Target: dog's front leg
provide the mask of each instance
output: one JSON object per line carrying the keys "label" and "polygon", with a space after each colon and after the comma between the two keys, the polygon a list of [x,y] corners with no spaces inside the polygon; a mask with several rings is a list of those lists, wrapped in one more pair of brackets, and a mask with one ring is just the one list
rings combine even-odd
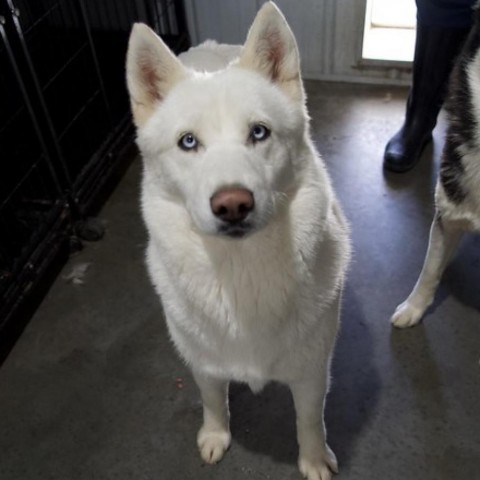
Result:
{"label": "dog's front leg", "polygon": [[444,270],[452,254],[456,248],[462,235],[463,231],[455,225],[449,222],[442,220],[437,212],[432,223],[427,253],[421,273],[413,290],[407,299],[397,307],[391,319],[392,324],[397,327],[403,328],[412,326],[418,323],[433,300],[435,292]]}
{"label": "dog's front leg", "polygon": [[231,437],[229,425],[228,394],[228,382],[204,375],[204,374],[193,371],[194,377],[200,391],[203,404],[203,424],[198,433],[197,442],[202,459],[209,464],[214,464],[221,460],[225,452],[230,445]]}
{"label": "dog's front leg", "polygon": [[338,467],[336,457],[326,443],[323,415],[324,403],[327,387],[327,372],[325,370],[320,377],[289,384],[293,396],[296,412],[297,436],[299,447],[299,468],[304,477],[310,480],[330,480],[333,472],[338,473]]}

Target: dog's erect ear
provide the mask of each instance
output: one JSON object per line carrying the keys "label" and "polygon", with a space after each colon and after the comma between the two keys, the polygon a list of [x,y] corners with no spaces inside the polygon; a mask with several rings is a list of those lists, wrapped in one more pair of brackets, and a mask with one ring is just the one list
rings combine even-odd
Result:
{"label": "dog's erect ear", "polygon": [[283,15],[273,2],[267,2],[260,9],[250,29],[238,63],[240,67],[252,69],[262,74],[277,85],[295,100],[303,101],[303,89],[301,79],[299,54],[295,38]]}
{"label": "dog's erect ear", "polygon": [[153,112],[156,104],[164,98],[173,85],[187,76],[186,70],[180,62],[160,38],[146,25],[138,23],[133,26],[128,45],[126,70],[127,82],[134,121],[137,127],[143,126]]}

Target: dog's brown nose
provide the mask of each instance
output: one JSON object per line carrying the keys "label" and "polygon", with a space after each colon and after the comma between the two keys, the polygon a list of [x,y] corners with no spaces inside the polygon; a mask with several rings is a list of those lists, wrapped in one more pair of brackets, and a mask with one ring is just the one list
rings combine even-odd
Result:
{"label": "dog's brown nose", "polygon": [[210,201],[211,209],[214,215],[224,221],[234,223],[244,220],[254,207],[254,199],[252,191],[242,188],[228,188],[217,191],[211,198]]}

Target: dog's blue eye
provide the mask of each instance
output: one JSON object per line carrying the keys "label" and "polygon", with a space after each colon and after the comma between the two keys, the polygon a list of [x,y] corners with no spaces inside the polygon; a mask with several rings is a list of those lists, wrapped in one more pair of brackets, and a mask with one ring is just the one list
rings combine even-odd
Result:
{"label": "dog's blue eye", "polygon": [[266,127],[265,126],[260,124],[256,124],[251,128],[250,135],[251,140],[254,142],[262,141],[268,138],[270,134],[270,130]]}
{"label": "dog's blue eye", "polygon": [[193,150],[197,148],[198,146],[198,141],[195,136],[191,133],[185,133],[180,139],[178,143],[178,146],[182,149],[186,151]]}

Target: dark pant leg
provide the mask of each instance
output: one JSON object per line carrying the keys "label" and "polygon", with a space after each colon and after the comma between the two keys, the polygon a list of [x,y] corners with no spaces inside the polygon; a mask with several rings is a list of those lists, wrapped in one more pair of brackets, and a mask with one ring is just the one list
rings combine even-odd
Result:
{"label": "dark pant leg", "polygon": [[454,28],[469,28],[472,24],[472,8],[477,0],[416,0],[417,8],[417,22],[421,25],[429,27]]}

